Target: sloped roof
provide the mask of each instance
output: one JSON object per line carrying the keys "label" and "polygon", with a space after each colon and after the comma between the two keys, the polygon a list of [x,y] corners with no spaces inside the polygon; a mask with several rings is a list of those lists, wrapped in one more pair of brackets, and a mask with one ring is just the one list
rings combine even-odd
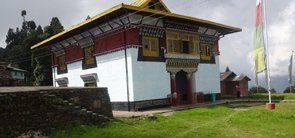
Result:
{"label": "sloped roof", "polygon": [[230,72],[224,72],[220,73],[220,81],[241,81],[245,79],[248,81],[252,80],[248,77],[242,74],[238,76],[233,72],[229,71]]}
{"label": "sloped roof", "polygon": [[129,5],[138,7],[143,8],[147,7],[150,2],[154,2],[163,6],[167,12],[171,13],[171,12],[168,8],[163,2],[162,0],[138,0],[133,3]]}
{"label": "sloped roof", "polygon": [[[230,77],[231,78],[233,78],[237,75],[236,74],[230,71],[231,72],[224,72],[220,73],[220,80],[223,81],[228,81]],[[231,79],[230,80],[233,80]]]}
{"label": "sloped roof", "polygon": [[232,81],[243,81],[241,80],[246,79],[248,81],[252,80],[246,76],[242,74],[240,75],[235,77]]}
{"label": "sloped roof", "polygon": [[146,6],[145,5],[152,0],[139,0],[129,5],[125,4],[120,4],[109,9],[95,16],[76,25],[71,27],[70,28],[51,37],[43,41],[32,46],[31,45],[31,49],[38,48],[36,47],[43,46],[52,44],[56,41],[57,41],[66,36],[74,35],[77,31],[84,29],[85,29],[86,24],[88,26],[94,23],[95,21],[103,19],[105,16],[115,12],[119,10],[124,9],[135,11],[139,11],[153,14],[158,15],[162,15],[166,17],[176,18],[177,19],[181,19],[198,23],[203,24],[209,25],[213,27],[218,28],[223,31],[220,33],[224,34],[228,34],[241,31],[242,29],[218,23],[207,20],[191,17],[178,14],[176,14],[169,12],[169,10],[161,0],[158,0],[165,8],[168,12],[161,11],[161,12],[155,9],[142,8],[142,6]]}

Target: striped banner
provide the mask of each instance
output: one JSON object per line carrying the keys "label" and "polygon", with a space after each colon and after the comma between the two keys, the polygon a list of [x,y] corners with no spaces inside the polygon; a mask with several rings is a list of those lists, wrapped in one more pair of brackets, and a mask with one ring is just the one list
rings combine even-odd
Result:
{"label": "striped banner", "polygon": [[264,25],[263,17],[262,4],[261,0],[257,0],[256,7],[256,22],[255,26],[254,41],[254,54],[255,68],[255,72],[258,73],[259,73],[265,70],[266,69],[265,54],[264,35],[263,31]]}

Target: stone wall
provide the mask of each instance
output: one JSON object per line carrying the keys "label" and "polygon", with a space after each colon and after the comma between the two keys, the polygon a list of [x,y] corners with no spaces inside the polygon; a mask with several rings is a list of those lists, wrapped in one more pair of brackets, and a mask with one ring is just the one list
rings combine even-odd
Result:
{"label": "stone wall", "polygon": [[29,130],[40,130],[46,132],[48,132],[55,128],[58,128],[74,124],[98,124],[109,120],[113,117],[110,100],[107,90],[107,88],[54,88],[42,88],[26,91],[26,88],[13,91],[5,91],[0,89],[0,137],[12,137]]}

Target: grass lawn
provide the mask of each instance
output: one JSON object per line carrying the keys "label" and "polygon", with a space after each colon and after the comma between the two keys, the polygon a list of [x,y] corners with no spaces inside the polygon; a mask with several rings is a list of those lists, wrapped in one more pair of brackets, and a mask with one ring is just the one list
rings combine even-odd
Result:
{"label": "grass lawn", "polygon": [[[293,93],[273,93],[271,94],[272,98],[272,99],[277,100],[295,100],[295,94]],[[268,93],[255,93],[257,94],[252,94],[248,96],[241,97],[238,99],[259,99],[268,100]],[[222,96],[222,99],[236,99],[236,96]]]}
{"label": "grass lawn", "polygon": [[250,107],[248,108],[230,108],[227,106],[215,106],[204,108],[199,108],[176,112],[167,116],[159,114],[155,120],[146,118],[120,118],[106,124],[98,126],[82,126],[67,128],[68,129],[54,132],[50,137],[62,138],[66,137],[77,138],[83,137],[87,138],[118,137],[130,138],[145,137],[183,137],[187,138],[194,137],[295,137],[295,103],[280,103],[276,105],[276,110],[272,110],[272,111],[264,109],[264,105]]}

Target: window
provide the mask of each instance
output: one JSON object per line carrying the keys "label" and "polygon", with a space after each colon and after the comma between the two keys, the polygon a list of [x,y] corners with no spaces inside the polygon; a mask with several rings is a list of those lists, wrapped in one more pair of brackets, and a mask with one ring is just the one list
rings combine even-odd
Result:
{"label": "window", "polygon": [[94,57],[93,54],[94,50],[93,46],[91,46],[83,48],[84,59],[83,62],[83,69],[93,68],[97,66],[96,63],[95,55]]}
{"label": "window", "polygon": [[179,52],[179,33],[169,32],[166,33],[167,39],[167,45],[168,53],[175,53]]}
{"label": "window", "polygon": [[204,60],[211,60],[211,55],[212,57],[210,45],[208,44],[201,44],[201,59]]}
{"label": "window", "polygon": [[167,47],[168,53],[178,53],[191,54],[195,54],[195,55],[199,54],[199,36],[196,34],[181,33],[177,32],[166,32]]}
{"label": "window", "polygon": [[67,69],[65,61],[65,55],[62,55],[58,56],[58,74],[65,73],[67,72]]}
{"label": "window", "polygon": [[142,39],[143,51],[143,56],[156,57],[160,56],[159,55],[159,39],[155,37],[145,37],[145,35]]}
{"label": "window", "polygon": [[91,82],[93,83],[86,83],[85,82],[84,87],[97,87],[97,83],[95,82]]}
{"label": "window", "polygon": [[93,54],[93,47],[92,46],[90,47],[84,48],[84,59],[85,57],[84,61],[85,59],[85,64],[89,64],[87,65],[91,64],[94,64],[95,62],[95,60]]}
{"label": "window", "polygon": [[189,54],[190,53],[189,48],[189,41],[182,41],[182,47],[181,52],[184,53]]}

